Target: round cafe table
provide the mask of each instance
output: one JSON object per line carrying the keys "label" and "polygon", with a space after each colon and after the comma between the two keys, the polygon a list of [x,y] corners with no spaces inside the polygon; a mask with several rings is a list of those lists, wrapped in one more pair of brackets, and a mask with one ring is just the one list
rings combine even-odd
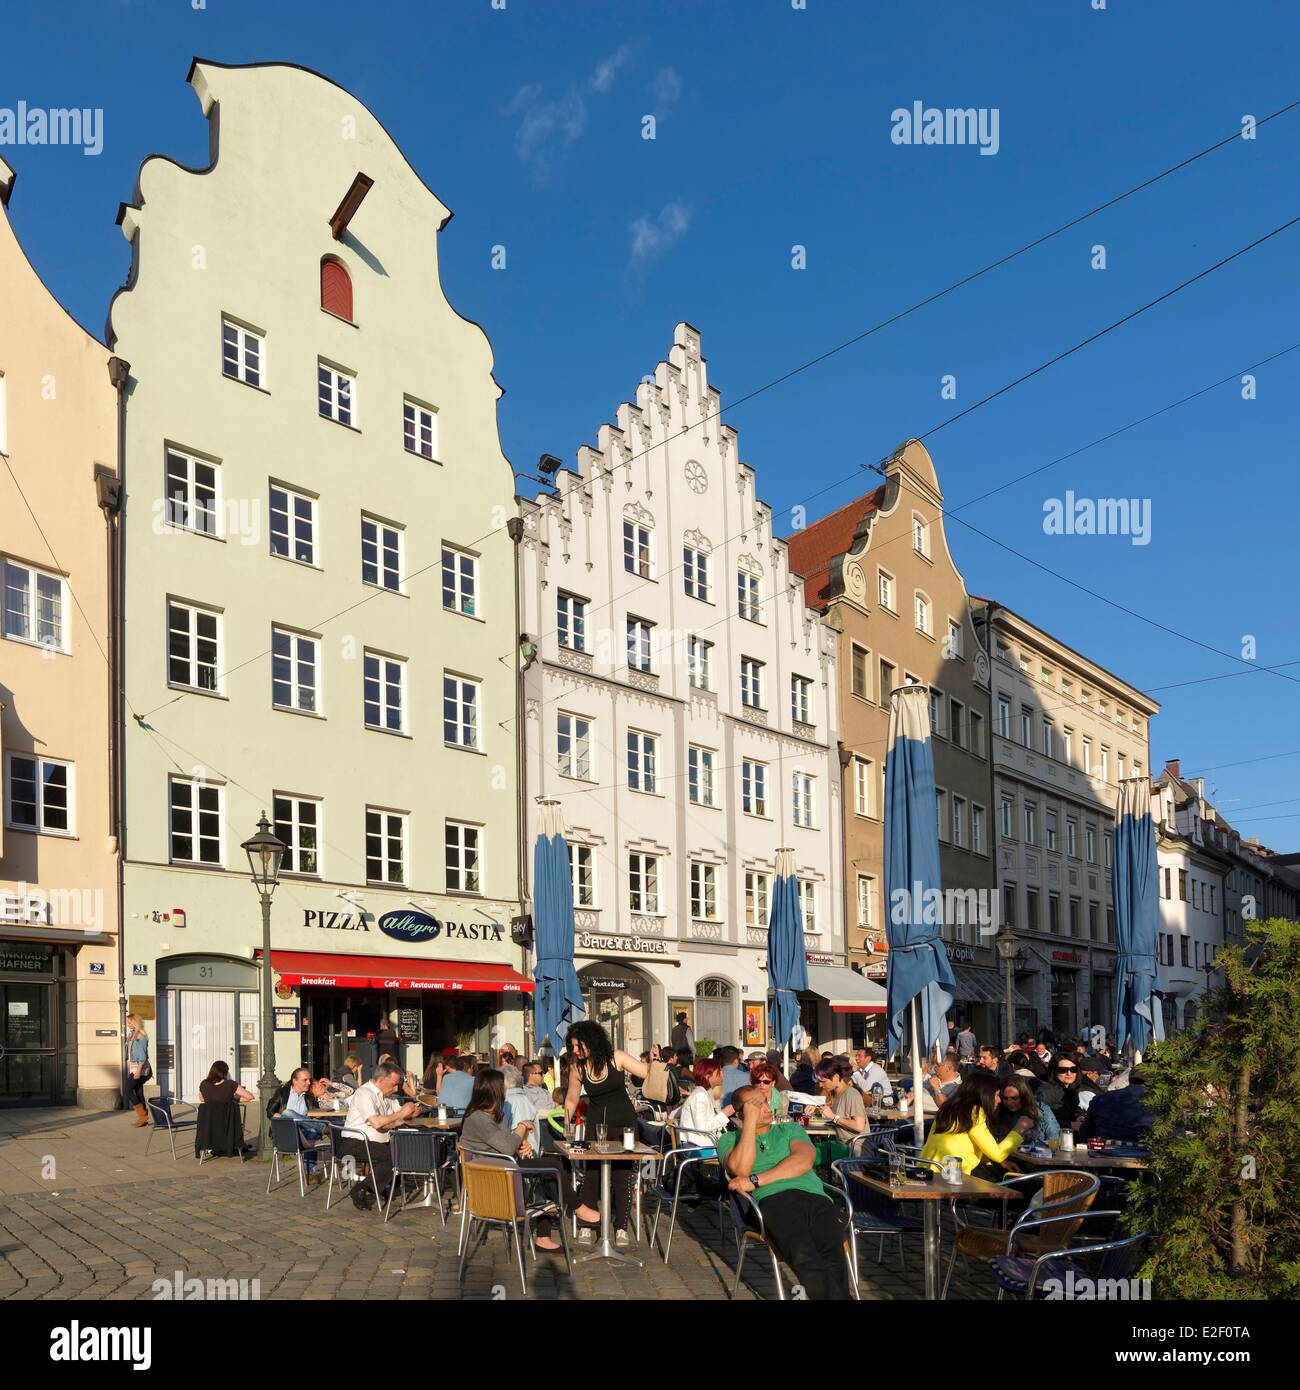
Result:
{"label": "round cafe table", "polygon": [[643,1262],[616,1249],[611,1238],[611,1218],[612,1196],[611,1171],[614,1164],[620,1162],[658,1161],[662,1156],[658,1151],[637,1141],[631,1150],[625,1149],[621,1141],[607,1140],[603,1146],[592,1140],[587,1148],[575,1149],[568,1141],[557,1139],[554,1146],[557,1153],[575,1162],[600,1164],[601,1190],[600,1237],[595,1250],[578,1255],[574,1263],[582,1263],[599,1258],[642,1266]]}

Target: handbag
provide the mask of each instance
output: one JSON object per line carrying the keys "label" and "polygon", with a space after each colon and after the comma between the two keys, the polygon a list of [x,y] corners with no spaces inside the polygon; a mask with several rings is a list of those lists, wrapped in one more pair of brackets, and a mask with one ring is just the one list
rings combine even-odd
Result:
{"label": "handbag", "polygon": [[653,1060],[649,1062],[649,1071],[641,1089],[643,1098],[650,1101],[662,1104],[675,1104],[680,1098],[680,1087],[676,1076],[663,1061]]}
{"label": "handbag", "polygon": [[146,1060],[142,1062],[132,1062],[130,1065],[131,1074],[134,1079],[140,1082],[146,1082],[152,1079],[153,1075],[151,1066],[149,1062]]}

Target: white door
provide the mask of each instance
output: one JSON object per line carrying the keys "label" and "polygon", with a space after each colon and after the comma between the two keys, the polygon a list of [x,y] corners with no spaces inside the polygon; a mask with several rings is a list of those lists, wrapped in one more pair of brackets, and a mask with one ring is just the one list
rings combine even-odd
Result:
{"label": "white door", "polygon": [[179,1063],[178,1091],[181,1101],[197,1104],[201,1099],[198,1086],[207,1076],[214,1061],[225,1060],[234,1076],[238,1076],[236,1021],[236,997],[233,992],[183,990],[181,994],[180,1030],[176,1040],[176,1053]]}

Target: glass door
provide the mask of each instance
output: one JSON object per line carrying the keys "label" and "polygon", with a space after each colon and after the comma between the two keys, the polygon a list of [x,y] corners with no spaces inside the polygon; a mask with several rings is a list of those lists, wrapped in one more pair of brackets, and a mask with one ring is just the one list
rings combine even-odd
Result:
{"label": "glass door", "polygon": [[57,1061],[55,1003],[55,988],[52,983],[0,981],[0,1101],[53,1100],[57,1093]]}

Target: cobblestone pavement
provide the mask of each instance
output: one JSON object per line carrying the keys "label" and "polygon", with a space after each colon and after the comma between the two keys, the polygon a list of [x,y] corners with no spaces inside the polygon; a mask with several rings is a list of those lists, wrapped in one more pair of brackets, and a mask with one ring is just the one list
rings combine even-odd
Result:
{"label": "cobblestone pavement", "polygon": [[[442,1228],[434,1209],[412,1206],[385,1225],[378,1214],[358,1212],[347,1199],[326,1210],[324,1188],[311,1188],[302,1200],[295,1178],[267,1196],[268,1164],[224,1159],[197,1165],[189,1145],[175,1161],[156,1135],[148,1161],[143,1158],[145,1131],[132,1131],[126,1116],[47,1111],[0,1115],[0,1151],[6,1180],[0,1188],[0,1299],[149,1299],[157,1279],[249,1280],[247,1296],[280,1299],[523,1299],[518,1272],[503,1235],[494,1232],[469,1264],[462,1289],[457,1280],[457,1220]],[[643,1268],[597,1261],[578,1265],[571,1280],[559,1255],[525,1259],[529,1299],[726,1299],[735,1276],[735,1243],[731,1230],[721,1234],[715,1213],[703,1210],[687,1215],[674,1239],[669,1267],[644,1244],[629,1251],[645,1261]],[[920,1298],[921,1254],[918,1236],[906,1237],[907,1278],[900,1273],[896,1242],[886,1242],[884,1266],[876,1263],[877,1241],[860,1241],[864,1300]],[[766,1256],[750,1249],[739,1298],[773,1298],[776,1292]],[[968,1269],[954,1279],[953,1297],[990,1298],[995,1288],[982,1271]]]}

